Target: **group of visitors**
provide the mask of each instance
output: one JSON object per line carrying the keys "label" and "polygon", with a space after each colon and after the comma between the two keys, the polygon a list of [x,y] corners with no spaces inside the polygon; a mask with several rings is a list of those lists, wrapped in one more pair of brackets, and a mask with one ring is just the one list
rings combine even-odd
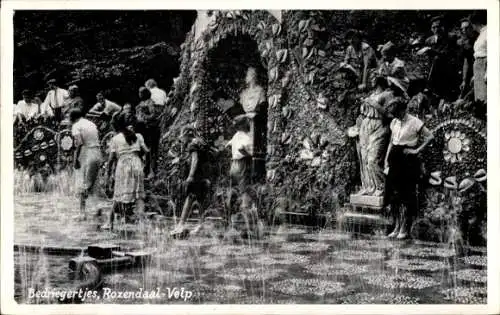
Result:
{"label": "group of visitors", "polygon": [[[404,239],[408,237],[412,224],[418,213],[418,185],[422,176],[419,154],[433,139],[433,135],[425,125],[424,113],[429,113],[429,107],[437,105],[431,100],[443,100],[447,102],[456,97],[463,98],[474,93],[474,106],[486,105],[486,17],[479,13],[461,21],[461,37],[457,44],[461,45],[462,70],[462,83],[458,84],[453,78],[459,73],[459,69],[453,69],[452,55],[454,45],[445,30],[442,17],[432,19],[432,36],[425,40],[426,47],[420,48],[416,54],[427,54],[430,59],[429,75],[421,90],[410,99],[408,92],[410,81],[403,61],[397,57],[395,46],[392,41],[380,46],[381,59],[377,60],[375,50],[368,44],[362,41],[359,32],[352,31],[348,33],[349,45],[342,68],[350,70],[357,79],[358,88],[362,90],[370,89],[369,96],[363,99],[358,120],[353,135],[358,137],[357,147],[360,165],[362,187],[358,194],[383,198],[384,207],[390,210],[395,225],[387,237]],[[428,101],[424,109],[424,98]],[[459,89],[461,94],[455,94]]]}
{"label": "group of visitors", "polygon": [[[458,40],[454,40],[449,34],[443,17],[439,16],[432,19],[431,30],[433,35],[423,41],[417,40],[412,43],[417,55],[428,56],[430,66],[423,91],[428,97],[439,102],[442,98],[446,101],[453,101],[473,94],[476,102],[486,102],[486,14],[478,11],[469,17],[462,19],[460,27],[460,35]],[[390,41],[378,47],[377,51],[362,39],[362,33],[353,29],[346,33],[346,38],[349,43],[341,69],[349,70],[356,78],[360,90],[369,89],[373,77],[381,75],[394,77],[409,85],[409,78],[405,66],[405,62],[398,58],[396,45]]]}
{"label": "group of visitors", "polygon": [[75,85],[70,86],[68,90],[58,87],[56,79],[50,79],[46,82],[49,89],[44,101],[42,102],[39,95],[35,96],[33,92],[29,90],[23,90],[22,95],[23,99],[18,102],[14,107],[14,123],[21,124],[40,119],[55,118],[58,122],[62,122],[64,117],[66,119],[70,109],[83,106],[83,101],[79,95],[79,88]]}
{"label": "group of visitors", "polygon": [[27,122],[35,118],[53,118],[60,124],[71,128],[75,148],[73,161],[77,176],[77,186],[80,193],[80,208],[82,219],[86,218],[86,201],[95,188],[99,172],[104,162],[102,154],[100,129],[91,119],[96,118],[111,125],[116,133],[109,143],[109,159],[106,165],[108,181],[114,183],[113,196],[115,211],[125,211],[130,208],[136,203],[136,209],[140,214],[144,208],[144,181],[147,176],[150,180],[154,175],[159,138],[159,118],[168,101],[167,94],[159,88],[153,79],[148,80],[144,86],[139,89],[140,102],[136,107],[127,102],[123,107],[105,98],[103,91],[96,94],[97,103],[86,112],[82,98],[76,85],[71,86],[67,91],[57,86],[54,79],[47,82],[50,88],[45,101],[38,104],[32,99],[29,90],[23,93],[23,101],[19,102],[14,112],[17,123]]}

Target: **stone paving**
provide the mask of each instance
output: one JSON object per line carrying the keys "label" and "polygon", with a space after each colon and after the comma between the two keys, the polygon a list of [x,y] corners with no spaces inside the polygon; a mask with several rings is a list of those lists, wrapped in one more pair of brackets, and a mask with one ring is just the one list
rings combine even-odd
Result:
{"label": "stone paving", "polygon": [[[383,304],[452,303],[486,303],[486,248],[470,248],[460,257],[446,245],[442,244],[414,241],[399,242],[373,238],[367,239],[331,230],[314,231],[298,226],[284,226],[266,229],[268,235],[262,240],[237,244],[224,242],[208,233],[186,240],[173,240],[168,237],[168,227],[149,228],[146,234],[135,233],[130,235],[99,231],[100,220],[92,216],[96,208],[110,208],[109,200],[99,200],[90,212],[88,221],[76,221],[78,199],[71,197],[60,197],[49,194],[15,196],[15,244],[73,247],[84,247],[97,242],[111,242],[129,248],[148,247],[156,250],[151,264],[145,267],[108,273],[104,277],[104,287],[120,290],[129,290],[182,287],[195,293],[189,301],[164,298],[155,300],[92,300],[87,303],[260,303],[280,304],[284,303]],[[23,290],[37,282],[54,287],[66,287],[72,285],[64,271],[69,257],[30,254],[21,251],[16,253],[16,298],[22,302],[34,302],[23,299]]]}

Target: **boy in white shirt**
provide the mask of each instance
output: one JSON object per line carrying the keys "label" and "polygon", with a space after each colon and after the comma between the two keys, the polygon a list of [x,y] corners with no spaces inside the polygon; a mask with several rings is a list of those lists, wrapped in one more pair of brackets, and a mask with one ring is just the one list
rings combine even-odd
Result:
{"label": "boy in white shirt", "polygon": [[66,90],[58,87],[55,79],[51,79],[46,82],[50,89],[43,103],[43,107],[49,108],[53,111],[58,121],[60,121],[65,117],[62,117],[62,108],[64,104],[66,99],[69,98],[69,92]]}
{"label": "boy in white shirt", "polygon": [[244,189],[250,180],[252,155],[253,151],[253,143],[252,138],[249,133],[250,129],[249,123],[247,117],[243,115],[235,117],[234,124],[236,132],[226,146],[231,146],[232,156],[232,161],[230,170],[231,186],[237,186],[241,189]]}

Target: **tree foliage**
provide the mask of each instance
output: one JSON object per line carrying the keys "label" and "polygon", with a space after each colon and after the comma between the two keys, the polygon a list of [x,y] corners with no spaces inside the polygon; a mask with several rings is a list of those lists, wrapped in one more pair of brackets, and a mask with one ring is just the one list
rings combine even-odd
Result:
{"label": "tree foliage", "polygon": [[95,95],[98,90],[105,90],[111,99],[120,103],[137,101],[137,89],[149,78],[155,78],[161,87],[168,89],[179,70],[179,48],[192,24],[195,16],[195,11],[17,11],[14,18],[14,101],[20,99],[22,90],[28,88],[44,95],[45,84],[44,80],[46,76],[56,77],[64,88],[73,83],[79,85],[84,99],[88,106],[93,104]]}

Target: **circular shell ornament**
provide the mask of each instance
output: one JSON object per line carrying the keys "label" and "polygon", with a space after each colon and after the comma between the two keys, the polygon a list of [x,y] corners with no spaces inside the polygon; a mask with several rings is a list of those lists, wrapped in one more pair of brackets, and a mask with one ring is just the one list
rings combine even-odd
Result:
{"label": "circular shell ornament", "polygon": [[39,141],[43,139],[44,138],[44,134],[42,130],[38,129],[36,131],[35,129],[34,136],[35,140]]}
{"label": "circular shell ornament", "polygon": [[68,151],[72,149],[73,145],[73,139],[68,135],[67,135],[63,137],[61,141],[61,147],[64,151]]}

